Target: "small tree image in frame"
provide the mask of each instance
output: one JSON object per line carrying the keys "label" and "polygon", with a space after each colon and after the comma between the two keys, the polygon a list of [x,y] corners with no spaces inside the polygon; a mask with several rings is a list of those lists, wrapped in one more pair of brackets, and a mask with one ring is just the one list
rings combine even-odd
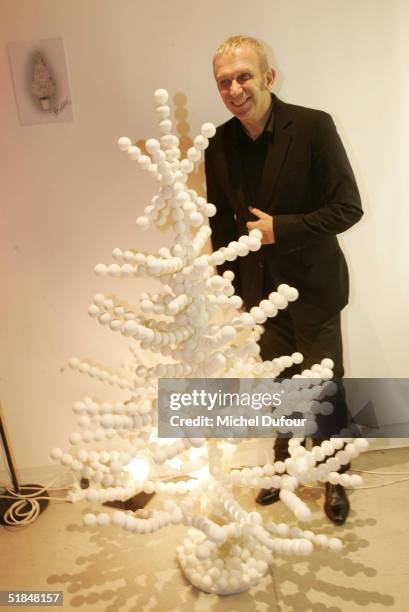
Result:
{"label": "small tree image in frame", "polygon": [[55,38],[37,41],[24,41],[9,43],[8,47],[9,57],[20,123],[24,125],[52,122],[69,121],[73,120],[72,105],[67,66],[63,42],[61,38]]}
{"label": "small tree image in frame", "polygon": [[31,92],[38,100],[43,111],[44,110],[50,110],[53,96],[56,94],[56,87],[53,79],[49,71],[42,55],[39,52],[36,57],[34,65]]}

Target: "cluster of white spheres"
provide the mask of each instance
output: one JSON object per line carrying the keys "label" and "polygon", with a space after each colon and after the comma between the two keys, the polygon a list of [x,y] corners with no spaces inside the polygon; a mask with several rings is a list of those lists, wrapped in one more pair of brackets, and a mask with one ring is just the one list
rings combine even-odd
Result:
{"label": "cluster of white spheres", "polygon": [[252,584],[256,584],[267,571],[271,560],[271,553],[266,549],[257,545],[257,540],[251,536],[240,538],[229,547],[228,555],[222,557],[217,554],[217,547],[211,545],[203,539],[203,535],[195,530],[189,530],[183,544],[177,550],[179,561],[185,574],[196,587],[204,591],[222,594],[236,593],[248,589]]}
{"label": "cluster of white spheres", "polygon": [[169,118],[170,110],[168,105],[169,95],[165,89],[157,89],[154,94],[156,109],[159,119],[159,128],[162,135],[159,140],[155,138],[148,139],[144,144],[148,155],[144,155],[138,147],[133,145],[129,137],[121,137],[118,141],[118,145],[121,150],[127,152],[130,159],[137,161],[141,168],[147,170],[161,185],[160,197],[152,198],[152,204],[145,208],[145,215],[138,217],[136,221],[138,228],[145,231],[149,229],[152,221],[162,226],[169,212],[163,197],[170,200],[170,207],[173,207],[173,220],[177,238],[185,241],[185,228],[187,224],[193,227],[199,227],[203,225],[204,215],[210,217],[217,213],[213,204],[199,202],[202,198],[191,200],[186,184],[188,174],[194,170],[196,162],[201,159],[202,153],[209,143],[209,139],[215,135],[216,129],[214,125],[210,123],[203,124],[199,135],[194,138],[194,146],[189,148],[186,159],[179,160],[180,155],[179,140],[176,136],[170,134],[172,123]]}
{"label": "cluster of white spheres", "polygon": [[[95,270],[98,275],[125,278],[141,275],[161,278],[167,290],[161,295],[144,294],[135,310],[102,295],[96,295],[88,313],[103,325],[139,341],[140,346],[173,358],[176,363],[160,363],[153,367],[132,365],[130,380],[74,358],[70,364],[72,368],[141,395],[127,404],[99,404],[89,399],[76,403],[73,409],[83,430],[69,435],[73,445],[118,437],[128,438],[134,452],[77,450],[67,453],[58,447],[51,450],[51,457],[89,480],[91,485],[86,494],[87,501],[102,503],[116,499],[127,499],[139,490],[163,492],[183,496],[194,490],[193,497],[226,523],[221,525],[187,511],[188,501],[165,505],[165,511],[151,511],[143,518],[124,512],[85,513],[84,524],[92,528],[112,525],[137,534],[151,533],[168,525],[182,524],[190,528],[177,554],[183,571],[193,584],[204,591],[225,594],[240,592],[257,583],[268,570],[273,554],[309,555],[315,545],[338,552],[342,549],[341,540],[282,524],[266,523],[258,512],[247,513],[230,494],[231,486],[279,488],[281,500],[301,522],[311,519],[309,507],[294,493],[300,483],[307,483],[314,472],[315,480],[351,487],[361,486],[362,480],[359,475],[339,474],[338,469],[369,448],[366,439],[330,439],[308,452],[295,437],[289,443],[290,457],[284,461],[226,472],[223,465],[223,453],[217,445],[208,445],[208,471],[202,482],[194,478],[173,482],[148,480],[146,475],[133,478],[124,468],[140,448],[150,453],[150,460],[159,465],[183,456],[186,450],[202,447],[207,441],[202,438],[180,440],[161,446],[139,430],[152,428],[153,399],[146,392],[155,376],[174,377],[188,375],[210,376],[236,366],[236,355],[241,355],[241,366],[248,376],[258,375],[257,346],[265,322],[298,298],[298,290],[283,283],[249,312],[231,313],[243,305],[242,299],[233,293],[234,272],[214,273],[212,268],[261,249],[262,232],[255,229],[210,255],[203,252],[211,232],[204,219],[216,215],[216,208],[187,187],[188,176],[196,167],[216,130],[212,123],[204,123],[183,160],[178,137],[172,134],[168,91],[159,88],[154,93],[160,136],[146,140],[144,152],[127,137],[118,139],[118,147],[157,181],[159,191],[136,221],[137,227],[146,231],[152,224],[163,225],[170,218],[175,232],[175,245],[160,250],[157,256],[114,249],[115,262],[109,266],[99,263]],[[286,392],[298,394],[304,403],[314,400],[320,390],[313,379],[327,381],[333,377],[334,361],[326,358],[303,371],[300,378],[286,382]],[[274,359],[265,370],[270,376],[303,361],[302,353],[295,353]],[[151,314],[174,316],[172,325],[157,321]],[[330,403],[321,402],[321,414],[330,414]],[[328,396],[337,392],[335,383],[329,381]],[[216,324],[211,316],[222,313],[226,317]],[[138,438],[130,436],[137,430]]]}

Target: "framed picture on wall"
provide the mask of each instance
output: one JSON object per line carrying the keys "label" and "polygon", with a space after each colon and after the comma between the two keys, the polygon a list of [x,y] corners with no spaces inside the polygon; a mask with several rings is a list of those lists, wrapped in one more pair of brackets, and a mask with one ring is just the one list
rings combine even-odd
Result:
{"label": "framed picture on wall", "polygon": [[72,105],[67,66],[63,42],[62,38],[53,38],[44,40],[12,42],[8,44],[8,51],[20,123],[26,125],[43,123],[69,121],[73,119]]}

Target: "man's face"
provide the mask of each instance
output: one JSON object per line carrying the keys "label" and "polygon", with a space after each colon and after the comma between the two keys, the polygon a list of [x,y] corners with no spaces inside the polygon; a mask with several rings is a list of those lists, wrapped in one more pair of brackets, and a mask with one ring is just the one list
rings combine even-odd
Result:
{"label": "man's face", "polygon": [[262,119],[270,105],[271,99],[268,87],[273,81],[274,74],[271,70],[263,74],[260,69],[258,54],[250,47],[244,46],[226,53],[217,58],[214,65],[214,73],[219,91],[225,105],[242,123],[251,122],[256,122]]}

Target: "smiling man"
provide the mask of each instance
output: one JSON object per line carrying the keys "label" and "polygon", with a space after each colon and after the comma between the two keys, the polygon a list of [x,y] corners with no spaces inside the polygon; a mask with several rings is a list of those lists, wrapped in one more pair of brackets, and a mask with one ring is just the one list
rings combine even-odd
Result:
{"label": "smiling man", "polygon": [[[286,282],[299,290],[300,298],[272,319],[268,319],[260,343],[261,357],[265,360],[300,351],[304,356],[303,368],[307,368],[327,357],[334,360],[334,377],[343,378],[343,364],[340,313],[348,301],[348,270],[336,237],[361,219],[362,209],[358,188],[344,148],[331,118],[327,113],[285,103],[271,93],[276,74],[269,65],[264,48],[258,40],[247,36],[236,36],[225,40],[214,55],[213,68],[218,89],[225,106],[235,116],[219,127],[206,152],[205,163],[208,202],[216,204],[217,214],[210,220],[212,231],[212,243],[215,250],[255,228],[262,232],[262,249],[219,267],[219,273],[231,268],[235,275],[235,288],[248,310],[265,298],[281,283]],[[326,484],[325,511],[331,520],[339,524],[344,522],[349,512],[349,501],[341,485]],[[332,432],[346,424],[346,405],[340,401],[331,424]],[[278,491],[262,489],[257,498],[258,503],[268,504],[278,500]],[[287,439],[279,438],[275,444],[275,460],[288,458]],[[290,376],[299,372],[296,365],[284,374]]]}
{"label": "smiling man", "polygon": [[214,58],[214,72],[219,91],[226,106],[240,121],[246,133],[254,140],[261,134],[271,113],[272,107],[272,101],[269,89],[273,83],[275,76],[274,71],[268,67],[264,57],[259,57],[254,46],[244,45],[236,48],[226,49],[224,53],[220,52]]}

